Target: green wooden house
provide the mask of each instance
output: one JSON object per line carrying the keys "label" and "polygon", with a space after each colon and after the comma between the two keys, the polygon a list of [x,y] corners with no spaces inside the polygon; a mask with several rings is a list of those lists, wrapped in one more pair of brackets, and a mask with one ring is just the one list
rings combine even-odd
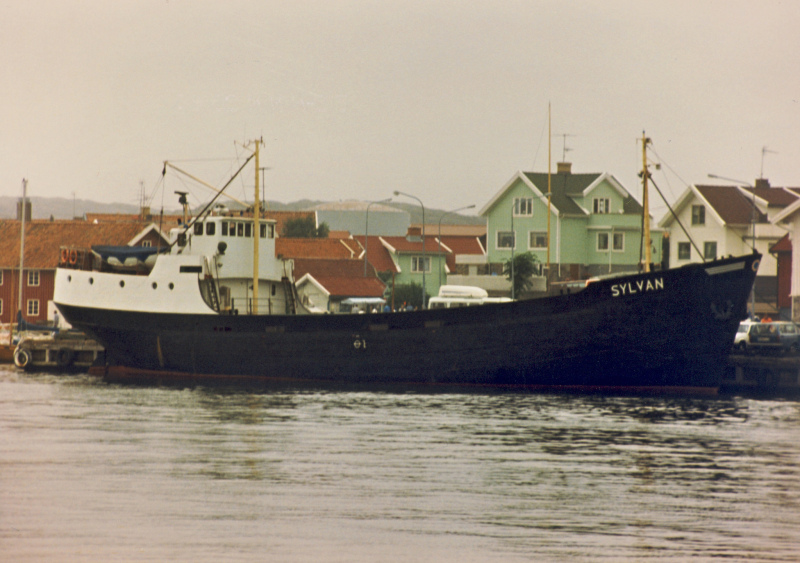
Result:
{"label": "green wooden house", "polygon": [[[548,173],[517,172],[479,212],[487,221],[487,254],[489,263],[502,263],[510,259],[514,253],[531,252],[543,267],[548,263],[548,208],[549,212],[549,257],[551,281],[584,278],[612,273],[637,270],[644,257],[642,246],[642,206],[612,175],[605,173],[573,174],[569,163],[559,163],[556,173],[549,175],[550,195],[548,204]],[[662,231],[652,231],[652,263],[661,264],[662,248]]]}

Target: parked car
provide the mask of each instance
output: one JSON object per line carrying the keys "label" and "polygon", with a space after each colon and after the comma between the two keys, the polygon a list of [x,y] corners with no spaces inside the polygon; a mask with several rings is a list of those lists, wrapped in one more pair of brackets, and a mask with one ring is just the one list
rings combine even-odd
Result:
{"label": "parked car", "polygon": [[779,352],[796,354],[800,349],[800,329],[795,323],[782,321],[766,322],[743,321],[740,325],[734,340],[734,349],[743,352],[749,351],[758,352]]}

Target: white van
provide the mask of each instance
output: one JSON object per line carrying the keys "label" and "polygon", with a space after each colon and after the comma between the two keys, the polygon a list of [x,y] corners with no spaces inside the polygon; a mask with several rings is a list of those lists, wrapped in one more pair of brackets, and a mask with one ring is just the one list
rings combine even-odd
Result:
{"label": "white van", "polygon": [[428,305],[430,309],[463,307],[495,303],[510,302],[511,299],[504,297],[497,298],[489,297],[487,291],[481,288],[469,286],[444,285],[440,287],[438,296],[430,298]]}

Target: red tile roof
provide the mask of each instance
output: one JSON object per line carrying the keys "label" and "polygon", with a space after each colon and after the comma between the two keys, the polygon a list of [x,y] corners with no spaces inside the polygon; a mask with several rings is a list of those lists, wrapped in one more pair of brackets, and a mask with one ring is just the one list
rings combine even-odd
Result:
{"label": "red tile roof", "polygon": [[375,270],[368,264],[367,277],[364,276],[364,260],[350,259],[294,259],[295,266],[294,273],[296,282],[308,273],[333,296],[342,297],[381,297],[385,289],[385,284],[375,276]]}
{"label": "red tile roof", "polygon": [[276,254],[285,258],[356,258],[361,250],[354,241],[346,239],[316,238],[295,238],[277,237],[276,242]]}
{"label": "red tile roof", "polygon": [[[410,240],[406,237],[400,236],[383,236],[382,239],[399,253],[415,253],[423,252],[423,245],[421,240]],[[430,236],[430,234],[426,234],[425,241],[425,247],[424,251],[428,253],[434,253],[439,252],[439,248],[436,236]],[[442,248],[442,252],[446,251]]]}
{"label": "red tile roof", "polygon": [[[353,237],[354,241],[358,243],[363,249],[366,244],[367,258],[368,262],[379,272],[398,272],[398,269],[391,257],[389,252],[382,243],[380,236],[369,236],[369,240],[367,243],[363,235],[358,235]],[[363,258],[363,254],[360,256]]]}
{"label": "red tile roof", "polygon": [[[129,243],[148,226],[139,223],[126,222],[97,223],[81,221],[58,220],[54,221],[35,220],[26,222],[25,247],[25,267],[41,269],[55,269],[59,261],[59,246],[72,246],[88,248],[94,245],[125,245]],[[0,220],[0,268],[12,268],[19,266],[20,238],[20,220]]]}

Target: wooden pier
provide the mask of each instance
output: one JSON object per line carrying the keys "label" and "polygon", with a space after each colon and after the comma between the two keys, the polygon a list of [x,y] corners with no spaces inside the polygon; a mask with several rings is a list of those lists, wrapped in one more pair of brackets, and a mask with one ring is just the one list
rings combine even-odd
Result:
{"label": "wooden pier", "polygon": [[720,390],[721,394],[762,394],[780,396],[787,396],[800,395],[800,356],[760,355],[735,354],[730,356],[728,364]]}
{"label": "wooden pier", "polygon": [[96,362],[104,357],[104,348],[98,343],[82,334],[70,331],[46,337],[35,337],[23,338],[18,344],[14,353],[14,362],[16,366],[27,371],[37,371],[84,372]]}

